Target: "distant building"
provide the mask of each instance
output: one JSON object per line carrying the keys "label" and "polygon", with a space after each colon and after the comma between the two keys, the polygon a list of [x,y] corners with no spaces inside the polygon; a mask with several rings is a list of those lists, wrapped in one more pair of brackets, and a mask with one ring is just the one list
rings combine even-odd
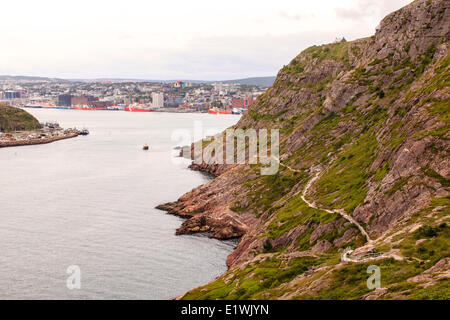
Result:
{"label": "distant building", "polygon": [[58,98],[58,106],[63,106],[70,107],[72,104],[72,100],[71,102],[72,96],[73,95],[65,94],[63,95],[59,95]]}
{"label": "distant building", "polygon": [[184,100],[183,96],[178,96],[173,94],[169,94],[168,96],[167,94],[167,102],[166,100],[165,106],[171,108],[175,108],[179,107],[180,104],[183,104],[183,100]]}
{"label": "distant building", "polygon": [[214,83],[214,90],[218,92],[223,91],[223,83],[221,82],[217,82],[219,83]]}
{"label": "distant building", "polygon": [[252,105],[254,101],[253,97],[249,96],[244,97],[246,98],[234,98],[232,101],[232,108],[235,108],[239,109],[243,108],[247,109]]}
{"label": "distant building", "polygon": [[88,105],[89,99],[86,97],[80,96],[82,97],[72,97],[71,100],[71,105]]}
{"label": "distant building", "polygon": [[177,80],[173,85],[173,87],[178,88],[182,88],[191,87],[191,82],[184,81],[180,80]]}
{"label": "distant building", "polygon": [[345,39],[345,37],[340,37],[342,38],[336,37],[334,43],[344,43],[348,41]]}
{"label": "distant building", "polygon": [[152,92],[152,107],[155,108],[162,108],[164,105],[164,94],[162,93]]}
{"label": "distant building", "polygon": [[16,99],[20,99],[21,98],[25,95],[23,91],[5,91],[4,94],[4,98],[8,100]]}
{"label": "distant building", "polygon": [[184,88],[186,87],[186,83],[183,81],[179,80],[175,82],[174,85],[175,88]]}
{"label": "distant building", "polygon": [[95,97],[90,95],[84,96],[73,96],[69,94],[66,94],[58,96],[58,106],[70,107],[73,106],[84,106],[95,107],[97,108],[109,106],[114,104],[113,101],[98,101],[98,98]]}

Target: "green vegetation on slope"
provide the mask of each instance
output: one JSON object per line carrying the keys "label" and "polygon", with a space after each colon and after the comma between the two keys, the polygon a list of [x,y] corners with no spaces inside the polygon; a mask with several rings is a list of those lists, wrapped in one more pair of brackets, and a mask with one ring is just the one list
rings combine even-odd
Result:
{"label": "green vegetation on slope", "polygon": [[[272,175],[260,176],[258,173],[260,169],[258,165],[253,165],[252,169],[255,173],[256,178],[245,183],[244,185],[248,188],[249,192],[245,194],[238,195],[236,200],[231,208],[234,212],[239,212],[247,210],[251,210],[256,216],[260,216],[269,209],[273,207],[274,203],[279,200],[284,196],[298,183],[307,177],[297,172],[291,172],[280,167],[280,169],[276,174]],[[241,202],[252,203],[251,208],[242,205]]]}
{"label": "green vegetation on slope", "polygon": [[37,129],[41,127],[38,120],[31,115],[27,112],[21,109],[9,106],[4,105],[0,105],[0,131],[5,132],[9,132],[17,130],[33,130]]}
{"label": "green vegetation on slope", "polygon": [[294,258],[289,261],[282,260],[275,257],[271,257],[261,262],[246,266],[243,270],[233,270],[235,275],[228,280],[223,276],[214,282],[191,291],[182,298],[187,300],[196,299],[221,299],[234,300],[239,299],[243,300],[252,298],[256,295],[266,290],[276,288],[281,284],[289,281],[295,278],[298,274],[302,274],[312,266],[322,263],[323,259],[311,257],[304,257]]}
{"label": "green vegetation on slope", "polygon": [[273,213],[274,220],[269,225],[267,235],[270,238],[274,239],[293,229],[297,226],[306,223],[327,223],[340,217],[339,214],[334,214],[328,213],[322,210],[311,208],[301,199],[301,193],[289,199],[289,201]]}
{"label": "green vegetation on slope", "polygon": [[[347,145],[343,147],[343,151],[333,163],[329,170],[320,178],[316,184],[315,198],[324,206],[330,208],[345,208],[348,212],[352,212],[364,199],[366,194],[366,182],[374,173],[368,171],[368,167],[372,164],[378,144],[375,132],[378,124],[382,123],[386,117],[386,111],[376,106],[367,115],[361,115],[360,120],[363,127],[358,137]],[[351,140],[347,137],[341,144],[346,143]]]}
{"label": "green vegetation on slope", "polygon": [[[450,228],[445,224],[436,227],[425,225],[401,242],[399,246],[405,256],[411,257],[404,261],[398,261],[391,258],[375,262],[359,263],[353,263],[340,267],[334,271],[329,284],[315,295],[302,295],[295,298],[300,299],[360,299],[363,295],[372,292],[365,284],[368,277],[367,268],[371,265],[375,264],[380,267],[381,275],[381,286],[388,289],[388,294],[383,298],[424,299],[450,299],[450,278],[443,278],[428,288],[429,283],[406,281],[409,279],[422,273],[433,266],[442,259],[450,257]],[[414,245],[419,238],[423,241],[418,245]]]}
{"label": "green vegetation on slope", "polygon": [[[431,16],[432,27],[416,29],[416,39],[404,40],[402,26],[397,25],[397,16],[388,23],[393,25],[400,35],[398,42],[388,43],[384,40],[391,29],[370,38],[308,48],[282,69],[273,87],[261,96],[237,126],[244,128],[279,128],[281,136],[281,171],[273,177],[259,177],[255,174],[243,184],[248,192],[237,194],[232,209],[239,213],[253,213],[261,220],[236,250],[238,257],[232,269],[216,280],[187,294],[187,299],[259,299],[276,298],[321,299],[360,299],[368,293],[380,294],[380,299],[450,299],[449,280],[442,271],[425,272],[450,256],[449,228],[444,224],[449,214],[449,180],[440,162],[448,156],[449,105],[448,90],[450,83],[448,48],[448,36],[439,31],[443,29]],[[374,242],[373,247],[381,257],[372,262],[362,258],[373,254],[370,245],[354,252],[352,258],[362,255],[360,263],[342,262],[339,258],[340,249],[350,246],[354,249],[361,246],[366,240],[352,222],[339,215],[310,207],[301,199],[301,192],[317,168],[321,173],[308,192],[307,198],[320,208],[343,209],[351,215],[358,207],[354,218]],[[381,268],[382,290],[375,292],[367,288],[367,267],[374,264]],[[436,7],[444,1],[434,0],[427,3],[428,10],[435,10],[432,16],[444,16]],[[415,12],[409,20],[415,24]],[[414,233],[410,228],[420,226]],[[441,39],[433,35],[440,32]],[[429,35],[427,29],[434,29]]]}

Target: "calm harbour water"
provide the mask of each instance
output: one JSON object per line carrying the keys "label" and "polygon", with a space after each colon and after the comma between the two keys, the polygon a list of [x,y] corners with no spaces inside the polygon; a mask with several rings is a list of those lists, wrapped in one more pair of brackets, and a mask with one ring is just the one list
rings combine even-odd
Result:
{"label": "calm harbour water", "polygon": [[[235,242],[224,242],[200,236],[175,236],[175,230],[183,220],[154,208],[157,204],[175,200],[184,193],[209,180],[206,176],[189,170],[186,163],[178,165],[172,163],[172,148],[178,144],[170,139],[174,129],[193,129],[195,121],[201,121],[205,129],[212,128],[218,132],[236,123],[240,117],[232,115],[149,113],[131,113],[127,112],[26,109],[41,121],[57,121],[64,127],[86,127],[91,131],[89,136],[59,141],[51,144],[0,149],[0,271],[0,299],[170,299],[190,289],[205,283],[226,271],[225,260],[234,247]],[[66,285],[67,269],[72,264],[81,268],[81,289],[69,290]],[[149,143],[150,151],[141,150],[144,143]]]}

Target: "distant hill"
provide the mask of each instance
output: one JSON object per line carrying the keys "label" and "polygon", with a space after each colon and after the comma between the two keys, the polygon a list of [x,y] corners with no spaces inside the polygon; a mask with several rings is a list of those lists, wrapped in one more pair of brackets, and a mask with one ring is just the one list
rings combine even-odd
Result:
{"label": "distant hill", "polygon": [[17,130],[32,130],[40,128],[40,124],[38,120],[30,114],[22,109],[4,105],[0,104],[0,132],[7,132]]}
{"label": "distant hill", "polygon": [[112,82],[116,83],[125,82],[161,82],[163,81],[157,80],[138,79],[130,78],[97,78],[93,79],[77,78],[72,78],[70,79],[66,79],[67,81],[76,82]]}
{"label": "distant hill", "polygon": [[[185,81],[197,84],[202,84],[200,83],[209,84],[216,82],[230,83],[234,83],[246,85],[271,86],[274,82],[276,77],[274,75],[269,77],[255,77],[239,79],[229,80],[192,80],[182,79]],[[167,83],[173,83],[178,80],[162,80],[148,79],[114,78],[97,78],[95,79],[71,79],[68,81],[77,81],[100,82],[144,82]]]}
{"label": "distant hill", "polygon": [[[0,81],[4,80],[27,81],[55,81],[88,82],[144,82],[167,83],[173,83],[178,80],[164,80],[144,79],[122,78],[105,78],[87,79],[79,78],[67,79],[55,78],[32,76],[20,76],[0,75]],[[276,76],[270,76],[268,77],[253,77],[240,79],[228,80],[185,80],[185,81],[198,84],[204,83],[209,84],[220,81],[224,83],[233,83],[245,85],[270,86],[274,83]]]}
{"label": "distant hill", "polygon": [[266,87],[272,86],[276,78],[275,76],[269,76],[267,77],[255,77],[240,79],[223,81],[221,82],[230,83],[235,83],[247,85],[268,86]]}
{"label": "distant hill", "polygon": [[42,77],[32,76],[16,76],[4,75],[0,75],[0,80],[13,80],[18,81],[22,80],[31,81],[64,81],[66,80],[55,78]]}

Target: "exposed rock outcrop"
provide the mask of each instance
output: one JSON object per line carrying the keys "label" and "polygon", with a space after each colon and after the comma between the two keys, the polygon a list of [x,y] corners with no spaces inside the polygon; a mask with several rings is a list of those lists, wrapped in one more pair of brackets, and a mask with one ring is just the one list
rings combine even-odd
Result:
{"label": "exposed rock outcrop", "polygon": [[[168,212],[188,218],[176,233],[208,232],[211,236],[221,239],[241,237],[237,249],[226,259],[230,270],[211,285],[186,293],[185,298],[287,298],[378,298],[433,297],[433,291],[426,291],[419,281],[430,276],[433,264],[445,275],[448,268],[447,260],[450,241],[448,227],[450,172],[449,118],[450,92],[449,86],[450,14],[449,2],[442,0],[418,0],[384,18],[374,36],[358,40],[311,47],[305,50],[280,71],[273,86],[257,100],[235,127],[243,129],[280,128],[280,169],[275,176],[261,176],[255,166],[218,164],[209,156],[191,168],[214,174],[214,180],[187,193],[177,201],[160,207]],[[355,266],[336,261],[336,256],[345,247],[359,247],[358,252],[369,254],[390,272],[397,272],[397,281],[410,284],[404,288],[392,283],[373,293],[354,278],[362,272],[367,274],[363,260]],[[302,191],[318,169],[320,174],[306,191],[311,205],[301,199]],[[212,143],[205,147],[205,154],[211,154]],[[432,282],[438,289],[443,286],[442,281]],[[417,264],[413,272],[406,263]],[[276,267],[277,273],[269,272]]]}

